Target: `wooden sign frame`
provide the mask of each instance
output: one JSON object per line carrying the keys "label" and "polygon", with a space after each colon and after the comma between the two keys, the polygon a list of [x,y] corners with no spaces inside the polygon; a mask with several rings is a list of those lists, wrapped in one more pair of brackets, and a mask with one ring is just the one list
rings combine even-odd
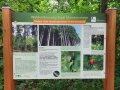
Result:
{"label": "wooden sign frame", "polygon": [[[4,90],[15,90],[15,80],[13,80],[13,58],[12,51],[13,53],[12,48],[12,11],[10,7],[3,7],[2,10],[2,22],[3,38],[3,48],[4,64]],[[106,41],[107,39],[106,44],[106,77],[104,81],[104,90],[114,90],[114,80],[115,64],[115,46],[116,30],[116,12],[117,10],[113,8],[109,9],[108,8],[106,12],[107,18],[107,32]]]}

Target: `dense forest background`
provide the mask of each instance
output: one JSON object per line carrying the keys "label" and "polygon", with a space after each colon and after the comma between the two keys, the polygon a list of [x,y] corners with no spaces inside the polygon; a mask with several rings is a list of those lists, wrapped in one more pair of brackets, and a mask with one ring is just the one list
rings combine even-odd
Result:
{"label": "dense forest background", "polygon": [[13,27],[12,31],[13,30],[12,32],[13,44],[13,51],[16,52],[37,52],[37,43],[38,45],[37,40],[37,25],[13,25],[12,29]]}
{"label": "dense forest background", "polygon": [[[15,13],[16,12],[36,12],[38,13],[43,12],[47,13],[48,12],[57,12],[68,13],[66,12],[75,13],[105,13],[106,8],[109,7],[115,7],[118,9],[117,14],[117,21],[116,44],[116,63],[115,68],[116,66],[115,73],[115,90],[120,90],[120,52],[120,29],[119,31],[120,25],[120,0],[0,0],[0,8],[5,5],[9,5]],[[103,80],[18,80],[16,84],[17,84],[16,90],[103,90]],[[3,63],[2,40],[2,26],[1,21],[2,23],[1,16],[1,9],[0,11],[0,90],[3,90]]]}
{"label": "dense forest background", "polygon": [[80,39],[79,35],[74,27],[69,25],[39,25],[39,46],[80,46]]}

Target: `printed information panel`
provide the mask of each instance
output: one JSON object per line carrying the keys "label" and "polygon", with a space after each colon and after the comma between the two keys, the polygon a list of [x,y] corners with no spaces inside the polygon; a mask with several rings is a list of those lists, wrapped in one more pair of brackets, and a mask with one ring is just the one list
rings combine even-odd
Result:
{"label": "printed information panel", "polygon": [[74,14],[49,14],[21,13],[13,13],[13,20],[12,25],[13,31],[12,36],[13,34],[13,78],[16,79],[88,79],[105,78],[105,70],[106,48],[106,18],[104,14],[82,14],[78,15]]}

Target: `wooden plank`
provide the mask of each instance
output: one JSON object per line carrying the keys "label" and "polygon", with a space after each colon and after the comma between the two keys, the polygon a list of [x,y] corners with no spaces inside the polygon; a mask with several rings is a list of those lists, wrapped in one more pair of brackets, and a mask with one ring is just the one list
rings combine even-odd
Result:
{"label": "wooden plank", "polygon": [[11,11],[10,7],[3,7],[2,10],[2,23],[3,27],[2,25],[3,35],[3,50],[4,64],[4,90],[15,90],[15,81],[13,79],[13,62],[12,47],[12,9]]}
{"label": "wooden plank", "polygon": [[114,90],[114,79],[115,65],[115,45],[116,31],[116,9],[108,9],[106,13],[107,13],[107,32],[106,41],[107,39],[106,44],[106,77],[104,81],[104,90]]}

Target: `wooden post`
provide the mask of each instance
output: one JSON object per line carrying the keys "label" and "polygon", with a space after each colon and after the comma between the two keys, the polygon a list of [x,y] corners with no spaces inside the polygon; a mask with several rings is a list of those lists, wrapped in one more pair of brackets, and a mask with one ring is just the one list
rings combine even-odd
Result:
{"label": "wooden post", "polygon": [[4,90],[15,90],[15,83],[13,79],[13,62],[12,47],[12,11],[10,7],[3,7],[2,10],[2,23],[3,37],[3,50],[4,64]]}
{"label": "wooden post", "polygon": [[114,9],[109,9],[106,11],[107,15],[107,30],[106,35],[107,33],[106,40],[107,40],[106,43],[106,77],[104,81],[104,90],[114,90],[114,79],[115,65],[115,45],[116,31],[116,12],[117,10],[113,8]]}

